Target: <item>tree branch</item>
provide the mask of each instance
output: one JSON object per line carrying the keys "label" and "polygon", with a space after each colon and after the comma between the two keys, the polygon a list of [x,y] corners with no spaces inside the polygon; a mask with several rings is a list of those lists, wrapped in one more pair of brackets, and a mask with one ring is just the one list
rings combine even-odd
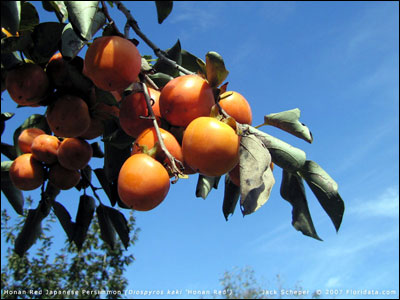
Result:
{"label": "tree branch", "polygon": [[189,75],[194,74],[194,73],[184,68],[178,64],[174,61],[168,58],[164,51],[163,51],[152,42],[140,29],[137,22],[133,17],[129,10],[120,2],[122,1],[113,1],[117,6],[118,9],[124,14],[127,19],[127,22],[129,25],[140,38],[152,49],[157,57],[174,68],[187,75]]}

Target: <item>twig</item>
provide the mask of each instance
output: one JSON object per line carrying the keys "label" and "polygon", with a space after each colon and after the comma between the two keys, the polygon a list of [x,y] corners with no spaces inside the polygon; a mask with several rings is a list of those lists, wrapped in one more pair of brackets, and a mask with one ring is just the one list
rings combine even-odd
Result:
{"label": "twig", "polygon": [[151,105],[151,99],[146,86],[142,81],[143,93],[144,93],[148,109],[149,117],[153,121],[153,125],[156,131],[157,137],[161,148],[163,152],[164,152],[171,164],[172,172],[175,177],[175,180],[171,183],[175,183],[179,180],[179,175],[183,175],[182,171],[177,167],[176,162],[180,162],[178,163],[183,166],[182,162],[178,161],[175,157],[171,155],[164,143],[158,124],[158,123]]}
{"label": "twig", "polygon": [[156,56],[169,65],[187,75],[195,74],[194,73],[184,68],[178,64],[174,61],[168,58],[164,51],[163,51],[152,42],[140,29],[137,22],[133,17],[129,10],[120,2],[122,1],[113,1],[117,6],[117,7],[125,16],[127,18],[127,22],[129,25],[140,38],[153,50]]}
{"label": "twig", "polygon": [[96,192],[97,188],[98,190],[99,188],[94,187],[90,180],[89,179],[86,175],[86,173],[82,170],[80,170],[81,176],[85,178],[85,180],[89,185],[92,190],[94,197],[98,200],[100,204],[102,204],[101,200],[97,193]]}
{"label": "twig", "polygon": [[116,25],[114,21],[109,14],[108,9],[104,1],[101,1],[102,5],[102,10],[107,19],[112,26],[114,31],[117,33],[119,34],[117,35],[123,36],[123,35],[119,30]]}
{"label": "twig", "polygon": [[148,75],[145,75],[145,81],[154,89],[159,91],[160,89]]}

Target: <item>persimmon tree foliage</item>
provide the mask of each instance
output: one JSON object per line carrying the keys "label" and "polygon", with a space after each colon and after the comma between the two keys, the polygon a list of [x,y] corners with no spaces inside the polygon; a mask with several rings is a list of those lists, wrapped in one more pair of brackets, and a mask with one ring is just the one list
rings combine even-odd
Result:
{"label": "persimmon tree foliage", "polygon": [[[92,217],[96,213],[101,231],[101,238],[113,248],[117,234],[126,248],[129,242],[129,230],[122,209],[154,210],[166,197],[173,183],[187,176],[198,173],[198,182],[195,195],[204,198],[217,186],[221,177],[225,177],[225,192],[222,208],[225,219],[233,213],[238,203],[244,216],[254,213],[267,201],[275,182],[274,173],[281,167],[283,174],[280,189],[281,196],[293,206],[292,225],[304,234],[319,239],[309,212],[304,184],[306,182],[338,230],[344,213],[344,204],[338,192],[338,185],[316,162],[307,159],[305,152],[259,129],[263,125],[275,126],[310,143],[314,140],[310,131],[300,120],[300,109],[264,115],[265,123],[253,128],[251,104],[240,91],[229,90],[226,80],[229,73],[221,55],[213,51],[206,52],[204,60],[183,49],[179,40],[170,49],[162,50],[141,29],[126,5],[119,1],[42,1],[43,8],[55,14],[59,22],[41,22],[35,6],[31,2],[5,1],[1,3],[2,13],[2,87],[19,106],[46,107],[46,114],[33,114],[14,130],[14,145],[2,144],[2,154],[11,160],[2,162],[2,191],[19,215],[24,207],[22,190],[41,188],[41,198],[36,208],[29,210],[26,223],[15,242],[15,251],[21,256],[34,244],[41,230],[41,223],[53,209],[71,242],[81,246],[82,229],[77,224]],[[62,191],[73,187],[82,192],[76,221],[72,221],[68,210],[56,200]],[[155,1],[159,25],[172,12],[172,1]],[[118,28],[111,15],[121,14],[127,19],[124,29]],[[92,169],[89,164],[92,157],[105,159],[102,168]],[[154,52],[150,55],[140,53],[135,46],[143,42]],[[2,112],[2,130],[8,120],[17,112]],[[97,189],[103,189],[109,200],[99,199]],[[101,186],[97,187],[91,181],[96,177]],[[88,47],[85,56],[78,56],[85,47]],[[100,142],[91,142],[96,137],[101,137]],[[43,133],[39,134],[32,128],[40,129]]]}

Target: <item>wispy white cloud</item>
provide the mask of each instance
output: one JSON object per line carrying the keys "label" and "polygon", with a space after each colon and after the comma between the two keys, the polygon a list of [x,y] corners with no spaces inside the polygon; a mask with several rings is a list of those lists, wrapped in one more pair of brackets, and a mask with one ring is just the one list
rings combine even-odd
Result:
{"label": "wispy white cloud", "polygon": [[380,195],[371,199],[356,199],[355,203],[348,207],[347,214],[354,215],[363,218],[381,217],[390,218],[399,218],[399,190],[398,186],[396,187],[389,187]]}

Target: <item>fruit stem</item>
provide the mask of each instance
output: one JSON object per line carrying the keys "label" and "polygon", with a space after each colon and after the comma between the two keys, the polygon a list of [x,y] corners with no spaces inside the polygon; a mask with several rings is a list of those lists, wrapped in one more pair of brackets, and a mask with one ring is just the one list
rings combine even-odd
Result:
{"label": "fruit stem", "polygon": [[172,182],[172,183],[176,183],[179,179],[179,175],[183,175],[183,172],[178,168],[176,164],[177,162],[182,166],[183,166],[182,162],[181,162],[171,155],[164,143],[157,120],[154,113],[151,103],[151,98],[149,94],[148,89],[145,83],[141,82],[143,89],[143,93],[144,93],[148,109],[149,118],[152,119],[154,128],[155,128],[160,147],[165,154],[168,159],[171,163],[172,172],[175,177],[175,178]]}
{"label": "fruit stem", "polygon": [[174,61],[168,58],[164,51],[163,51],[152,42],[140,29],[137,22],[134,18],[130,12],[124,5],[121,1],[113,1],[116,5],[119,10],[124,14],[127,19],[127,22],[129,25],[140,38],[153,50],[156,56],[169,65],[187,75],[195,74],[194,73],[184,68],[178,64]]}

